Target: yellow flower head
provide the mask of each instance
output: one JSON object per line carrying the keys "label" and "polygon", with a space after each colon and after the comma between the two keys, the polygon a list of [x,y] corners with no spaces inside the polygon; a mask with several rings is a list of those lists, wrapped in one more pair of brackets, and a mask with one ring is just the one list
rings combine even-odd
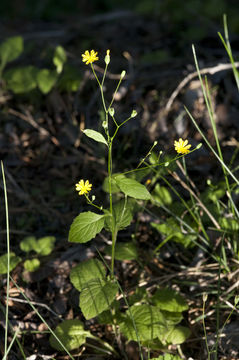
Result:
{"label": "yellow flower head", "polygon": [[90,53],[87,49],[83,55],[82,53],[82,61],[86,63],[86,65],[93,63],[95,61],[99,60],[99,58],[97,56],[98,52],[96,52],[93,50],[90,51]]}
{"label": "yellow flower head", "polygon": [[80,180],[75,186],[76,186],[76,191],[78,191],[80,196],[81,195],[88,194],[88,192],[90,192],[92,187],[92,183],[91,185],[87,179],[84,183],[84,180]]}
{"label": "yellow flower head", "polygon": [[185,141],[181,138],[180,137],[179,141],[176,141],[175,139],[174,143],[175,151],[179,154],[187,154],[191,151],[189,149],[191,148],[191,144],[188,144],[188,140],[185,140]]}

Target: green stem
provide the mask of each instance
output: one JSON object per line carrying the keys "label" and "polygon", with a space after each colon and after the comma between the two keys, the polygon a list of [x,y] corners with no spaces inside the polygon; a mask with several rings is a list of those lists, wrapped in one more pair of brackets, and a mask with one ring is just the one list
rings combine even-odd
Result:
{"label": "green stem", "polygon": [[9,227],[8,207],[8,204],[7,191],[6,184],[4,168],[3,163],[1,160],[1,165],[3,184],[4,188],[5,208],[6,223],[7,243],[7,288],[6,293],[7,291],[6,298],[6,307],[5,326],[5,335],[4,352],[6,355],[7,351],[7,346],[8,328],[8,314],[9,294],[9,290],[10,286],[9,282],[10,272],[10,239],[9,232],[10,234]]}
{"label": "green stem", "polygon": [[[203,329],[205,338],[205,342],[208,355],[208,360],[210,360],[210,353],[208,345],[207,336],[206,328],[205,323],[205,308],[206,298],[205,300],[203,295],[203,319],[202,317],[203,325]],[[206,297],[207,299],[207,294]]]}
{"label": "green stem", "polygon": [[103,207],[102,206],[100,207],[92,202],[86,194],[84,194],[86,199],[87,199],[87,202],[91,205],[97,208],[98,210],[103,211]]}
{"label": "green stem", "polygon": [[112,189],[112,145],[113,139],[112,137],[108,147],[108,169],[109,187],[110,207],[111,221],[111,225],[112,243],[112,247],[111,266],[111,276],[113,276],[114,272],[114,265],[115,251],[115,247],[117,236],[117,232],[115,228],[115,221],[113,213],[113,208]]}
{"label": "green stem", "polygon": [[[105,113],[108,114],[108,110],[107,110],[104,97],[103,88],[102,84],[101,84],[97,75],[94,69],[94,67],[92,63],[91,62],[91,67],[94,75],[96,79],[100,89],[101,96],[102,102],[104,109]],[[103,79],[104,81],[104,76]],[[103,81],[102,82],[103,84]]]}

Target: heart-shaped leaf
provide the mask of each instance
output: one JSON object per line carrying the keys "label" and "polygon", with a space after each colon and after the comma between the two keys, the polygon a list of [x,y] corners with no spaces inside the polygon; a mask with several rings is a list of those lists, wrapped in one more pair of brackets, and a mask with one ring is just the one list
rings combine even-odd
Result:
{"label": "heart-shaped leaf", "polygon": [[117,284],[111,281],[104,281],[100,279],[94,279],[84,284],[84,287],[80,295],[80,307],[82,312],[86,319],[90,319],[96,316],[109,308],[111,304],[114,300],[118,290]]}
{"label": "heart-shaped leaf", "polygon": [[91,212],[83,212],[75,218],[70,228],[69,237],[69,242],[73,242],[84,243],[89,241],[93,238],[101,231],[104,226],[105,219],[105,215],[101,215]]}
{"label": "heart-shaped leaf", "polygon": [[[58,325],[54,331],[55,334],[66,348],[66,349],[70,351],[78,348],[83,344],[85,343],[87,337],[91,335],[89,331],[85,331],[83,325],[83,323],[79,320],[74,319],[72,320],[67,320],[63,321],[60,325]],[[55,349],[59,351],[64,351],[64,349],[58,341],[52,334],[50,337],[50,345]]]}
{"label": "heart-shaped leaf", "polygon": [[70,275],[70,279],[72,283],[77,290],[81,291],[84,286],[84,284],[89,282],[90,280],[98,278],[103,280],[106,276],[106,271],[104,266],[103,263],[96,259],[91,259],[86,261],[85,261],[74,267],[71,271]]}

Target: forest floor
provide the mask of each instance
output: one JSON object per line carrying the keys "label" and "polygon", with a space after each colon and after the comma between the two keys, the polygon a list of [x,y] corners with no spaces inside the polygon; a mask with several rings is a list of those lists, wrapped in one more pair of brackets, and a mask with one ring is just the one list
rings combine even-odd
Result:
{"label": "forest floor", "polygon": [[[92,243],[80,245],[68,243],[68,232],[74,217],[90,207],[75,193],[75,184],[82,178],[90,180],[99,199],[105,202],[105,194],[101,187],[107,173],[107,161],[104,149],[86,138],[81,131],[87,128],[99,130],[100,108],[100,94],[89,67],[82,63],[81,54],[89,48],[99,52],[100,61],[94,64],[100,77],[104,69],[103,59],[108,48],[111,52],[111,61],[105,83],[106,98],[111,95],[123,69],[127,74],[115,98],[115,110],[121,119],[128,117],[134,108],[139,115],[130,121],[119,134],[113,150],[114,168],[118,171],[126,171],[135,167],[147,153],[154,142],[158,142],[158,149],[168,156],[174,155],[174,140],[179,138],[188,139],[194,148],[203,140],[184,110],[184,105],[188,108],[212,145],[216,145],[199,82],[196,74],[191,45],[182,35],[172,33],[170,26],[129,11],[123,11],[89,17],[78,22],[68,19],[64,24],[36,22],[1,24],[1,40],[11,36],[20,35],[24,37],[26,52],[18,63],[42,66],[45,52],[60,44],[66,50],[69,63],[75,65],[82,77],[77,92],[67,92],[55,87],[47,96],[35,91],[25,94],[16,95],[6,90],[1,92],[0,155],[4,162],[8,196],[11,250],[21,257],[25,257],[18,245],[27,236],[43,237],[53,235],[56,239],[54,251],[41,259],[41,268],[34,272],[25,271],[21,262],[12,272],[12,276],[53,329],[59,323],[59,319],[70,319],[78,317],[83,321],[78,305],[78,294],[69,281],[69,274],[72,267],[81,261],[97,255],[96,246],[101,252],[109,239],[99,235]],[[196,295],[201,294],[218,272],[218,268],[212,261],[196,272],[192,270],[195,257],[195,249],[185,249],[179,244],[166,244],[161,256],[141,268],[136,261],[116,261],[116,273],[123,288],[133,288],[137,277],[161,284],[174,285],[184,281],[180,291],[188,301],[190,310],[185,316],[185,321],[191,329],[191,336],[181,347],[186,359],[206,359],[204,334],[201,322],[194,322],[202,313],[202,299]],[[230,64],[216,30],[209,32],[207,37],[195,43],[200,68],[205,70],[211,91],[219,138],[225,162],[229,163],[238,144],[239,126],[238,117],[239,97],[232,71],[228,69],[218,68],[218,64]],[[25,302],[15,285],[11,282],[9,316],[13,329],[34,330],[36,334],[26,332],[24,339],[24,348],[29,360],[46,359],[69,359],[65,355],[58,353],[50,347],[45,326]],[[204,146],[187,157],[188,172],[199,192],[204,191],[207,178],[219,183],[222,178],[222,170],[208,147]],[[143,260],[158,244],[161,236],[150,227],[151,215],[141,213],[129,229],[122,232],[122,240],[126,241],[134,233]],[[109,343],[114,344],[111,329],[92,320],[85,322],[86,327]],[[5,209],[1,205],[1,253],[6,253],[5,236]],[[220,343],[221,359],[237,359],[239,347],[234,344],[234,354],[229,356],[226,344]],[[126,345],[128,359],[139,359],[134,344]],[[86,348],[78,358],[98,359],[91,347]],[[207,325],[211,335],[215,330],[216,316],[214,311]],[[171,182],[188,198],[187,192],[172,177]],[[9,360],[19,359],[19,354],[16,347],[9,356]],[[233,284],[225,277],[220,285],[226,289]],[[195,291],[190,285],[190,277],[200,285]],[[1,297],[5,295],[5,287],[1,287]],[[233,37],[232,47],[239,38]],[[179,270],[185,264],[185,271]]]}

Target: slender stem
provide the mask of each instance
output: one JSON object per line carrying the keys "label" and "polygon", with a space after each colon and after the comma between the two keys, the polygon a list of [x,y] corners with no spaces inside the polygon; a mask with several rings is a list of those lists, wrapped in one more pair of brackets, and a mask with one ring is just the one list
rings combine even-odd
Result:
{"label": "slender stem", "polygon": [[16,332],[15,332],[11,342],[6,352],[5,353],[5,354],[3,358],[3,360],[7,360],[7,356],[10,351],[11,348],[14,343],[15,339],[16,339],[18,334],[19,334],[19,330],[18,328]]}
{"label": "slender stem", "polygon": [[[108,111],[109,110],[107,110],[104,97],[103,88],[102,84],[101,84],[97,75],[94,68],[93,64],[91,62],[91,67],[94,75],[96,79],[100,89],[101,96],[102,102],[104,109],[104,110],[107,115]],[[103,79],[104,81],[104,78]]]}
{"label": "slender stem", "polygon": [[110,207],[111,221],[111,225],[112,243],[112,247],[111,266],[111,276],[113,276],[114,272],[114,264],[115,252],[115,248],[117,236],[117,232],[115,228],[115,221],[113,211],[112,189],[112,145],[113,139],[112,137],[108,147],[108,169],[109,187]]}
{"label": "slender stem", "polygon": [[109,109],[111,107],[114,101],[115,97],[116,94],[118,90],[123,79],[122,77],[121,77],[113,94],[111,102],[109,106]]}
{"label": "slender stem", "polygon": [[[205,308],[206,298],[205,300],[203,295],[203,318],[202,316],[203,327],[205,339],[206,347],[208,355],[208,360],[210,360],[210,353],[208,345],[207,336],[206,328],[205,323]],[[207,295],[206,296],[207,298]]]}
{"label": "slender stem", "polygon": [[10,283],[9,285],[10,267],[10,245],[9,226],[8,207],[7,189],[6,186],[5,174],[4,169],[3,163],[1,160],[1,166],[4,189],[5,207],[6,224],[7,244],[7,286],[6,307],[5,326],[5,335],[4,352],[6,355],[7,351],[7,346],[8,328],[8,313],[9,295],[9,291]]}
{"label": "slender stem", "polygon": [[[220,303],[221,279],[221,256],[220,256],[218,272],[218,277],[217,290],[217,294],[216,313],[216,339],[215,348],[215,352],[214,356],[215,360],[217,360],[218,349],[219,335],[220,317]],[[224,235],[221,242],[221,252],[222,252],[224,245]]]}
{"label": "slender stem", "polygon": [[101,207],[93,203],[86,194],[84,194],[86,199],[87,199],[87,202],[91,205],[95,207],[99,210],[103,211],[103,207],[101,205]]}

